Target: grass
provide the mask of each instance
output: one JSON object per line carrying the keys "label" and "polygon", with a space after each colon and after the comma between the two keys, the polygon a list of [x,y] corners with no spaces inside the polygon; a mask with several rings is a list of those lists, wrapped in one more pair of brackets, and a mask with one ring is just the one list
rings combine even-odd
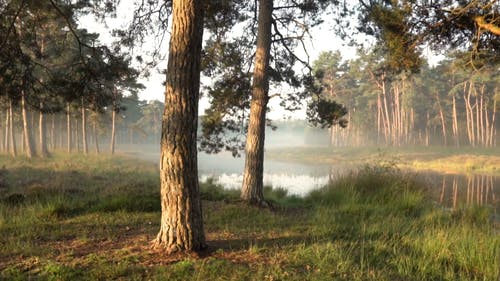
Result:
{"label": "grass", "polygon": [[401,168],[417,170],[432,170],[440,172],[453,173],[476,173],[494,175],[500,175],[500,148],[478,148],[466,147],[462,148],[448,147],[440,147],[384,147],[340,148],[316,147],[300,147],[276,149],[267,152],[267,156],[273,159],[278,159],[284,161],[299,162],[307,164],[322,164],[337,165],[341,162],[343,165],[350,164],[354,166],[366,163],[378,163],[381,161],[395,163]]}
{"label": "grass", "polygon": [[302,198],[287,195],[285,190],[266,187],[265,194],[277,207],[274,211],[246,206],[238,201],[238,191],[224,189],[210,181],[201,185],[206,235],[210,249],[199,255],[166,256],[149,246],[158,231],[160,218],[158,169],[156,165],[136,161],[125,157],[66,155],[55,155],[52,159],[31,161],[0,156],[1,175],[0,200],[0,279],[11,280],[323,280],[498,280],[500,267],[500,238],[498,225],[491,222],[492,209],[485,207],[460,208],[451,211],[436,207],[429,198],[426,189],[412,177],[390,166],[370,166],[342,177],[335,182]]}

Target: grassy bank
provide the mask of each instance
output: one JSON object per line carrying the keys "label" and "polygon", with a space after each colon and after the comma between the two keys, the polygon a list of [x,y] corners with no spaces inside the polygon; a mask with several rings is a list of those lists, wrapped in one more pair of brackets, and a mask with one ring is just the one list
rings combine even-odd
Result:
{"label": "grassy bank", "polygon": [[301,198],[288,196],[284,190],[266,188],[266,196],[274,202],[275,211],[245,206],[239,202],[237,191],[228,191],[211,183],[202,184],[202,191],[205,225],[209,250],[199,255],[180,255],[167,257],[149,247],[158,230],[160,215],[157,165],[135,161],[127,158],[102,156],[92,157],[56,155],[53,159],[29,161],[0,156],[0,243],[0,279],[23,280],[34,278],[45,280],[282,280],[497,280],[500,266],[500,238],[498,226],[491,221],[491,210],[486,207],[445,211],[430,202],[423,187],[412,178],[391,168],[377,166],[344,176],[335,183]]}
{"label": "grassy bank", "polygon": [[346,148],[310,147],[294,147],[269,150],[266,155],[272,159],[297,163],[337,165],[346,163],[355,166],[366,163],[391,162],[396,164],[401,168],[419,170],[433,170],[438,172],[451,173],[475,173],[495,175],[500,175],[500,148],[474,148],[468,147],[464,148],[444,147],[386,147],[382,148],[374,147]]}

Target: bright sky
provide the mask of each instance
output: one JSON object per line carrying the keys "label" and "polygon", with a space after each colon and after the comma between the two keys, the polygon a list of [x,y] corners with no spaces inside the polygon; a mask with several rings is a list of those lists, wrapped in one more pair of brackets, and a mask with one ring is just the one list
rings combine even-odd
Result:
{"label": "bright sky", "polygon": [[[355,57],[356,49],[345,45],[342,41],[330,28],[327,22],[321,26],[317,26],[311,30],[312,40],[305,43],[311,64],[316,59],[321,52],[339,50],[344,58],[349,59]],[[97,32],[101,34],[100,41],[106,44],[110,44],[113,40],[108,31],[114,28],[119,28],[130,21],[134,7],[134,1],[122,1],[117,12],[117,18],[107,22],[110,29],[106,29],[103,25],[95,22],[93,16],[85,16],[80,22],[80,26],[86,28],[91,32]],[[164,101],[164,87],[162,84],[165,79],[164,74],[160,74],[159,70],[166,69],[166,61],[162,61],[158,66],[156,70],[151,70],[151,74],[148,79],[142,79],[141,81],[147,88],[139,93],[139,99]],[[269,103],[270,111],[266,117],[276,120],[286,118],[305,119],[305,109],[291,113],[280,107],[278,98],[272,98]],[[444,57],[442,56],[434,56],[428,48],[424,51],[424,55],[429,58],[431,65],[435,64]],[[207,98],[202,97],[200,101],[199,113],[203,114],[209,103]],[[166,38],[163,44],[163,52],[168,53],[168,38]],[[307,58],[301,50],[297,50],[297,54],[303,59]],[[155,42],[147,42],[144,47],[147,49]],[[144,55],[136,50],[134,55]],[[276,93],[277,89],[271,89],[271,93]]]}
{"label": "bright sky", "polygon": [[[340,50],[345,58],[352,58],[355,54],[355,48],[346,46],[342,46],[340,38],[339,40],[326,24],[324,27],[316,27],[311,31],[312,39],[307,45],[307,51],[309,55],[311,64],[318,56],[320,52],[327,51]],[[165,79],[164,75],[159,73],[158,69],[166,69],[166,61],[160,63],[157,70],[152,70],[149,78],[140,80],[147,88],[138,94],[141,99],[150,100],[156,99],[162,101],[164,100],[164,87],[162,83]],[[305,119],[305,109],[291,113],[286,111],[279,106],[280,100],[276,98],[272,98],[269,103],[271,110],[268,114],[268,118],[276,120],[290,117],[296,119]],[[108,30],[101,23],[96,23],[92,16],[85,16],[79,23],[81,27],[85,28],[90,32],[97,32],[101,34],[100,41],[105,44],[109,44],[113,41]],[[132,1],[123,1],[117,12],[117,18],[112,20],[107,23],[110,29],[123,27],[121,25],[127,23],[132,15],[133,7]],[[204,111],[209,105],[208,99],[203,97],[200,101],[200,107],[199,111],[202,115]],[[164,43],[164,49],[166,53],[168,49],[168,38]],[[306,58],[304,52],[298,51],[299,54],[302,54],[304,59]],[[133,55],[140,55],[138,53]]]}

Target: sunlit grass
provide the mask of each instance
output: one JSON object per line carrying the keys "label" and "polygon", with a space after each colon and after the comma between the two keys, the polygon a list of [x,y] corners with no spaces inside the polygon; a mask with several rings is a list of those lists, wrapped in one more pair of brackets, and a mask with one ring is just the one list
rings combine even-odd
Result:
{"label": "sunlit grass", "polygon": [[149,247],[159,228],[160,216],[158,166],[123,157],[71,155],[55,155],[52,159],[31,161],[0,156],[0,166],[4,166],[5,186],[0,189],[0,279],[15,280],[260,280],[497,280],[500,273],[500,238],[498,226],[492,223],[492,208],[477,207],[446,210],[436,207],[429,198],[425,187],[410,174],[403,173],[391,165],[371,165],[341,177],[335,182],[304,197],[289,196],[284,189],[265,188],[265,196],[274,206],[274,210],[251,207],[240,202],[238,191],[226,190],[212,182],[201,184],[206,235],[210,249],[202,255],[183,255],[167,257]]}
{"label": "sunlit grass", "polygon": [[400,147],[396,148],[390,147],[331,148],[325,147],[295,147],[270,150],[267,152],[267,156],[272,159],[283,161],[299,162],[308,164],[312,164],[345,165],[356,165],[368,163],[376,164],[382,162],[391,162],[402,168],[406,168],[420,170],[432,170],[442,172],[465,173],[480,173],[485,174],[500,175],[500,148],[474,148],[468,147],[464,148],[446,147]]}

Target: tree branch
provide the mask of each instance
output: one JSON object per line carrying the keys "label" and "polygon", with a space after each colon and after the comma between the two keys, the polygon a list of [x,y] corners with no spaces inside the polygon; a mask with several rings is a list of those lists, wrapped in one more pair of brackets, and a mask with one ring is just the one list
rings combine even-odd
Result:
{"label": "tree branch", "polygon": [[475,19],[474,20],[479,27],[488,31],[496,35],[499,35],[500,37],[500,26],[494,25],[496,24],[486,22],[484,16],[477,16],[473,18]]}
{"label": "tree branch", "polygon": [[3,41],[1,46],[0,49],[3,49],[4,47],[7,43],[9,36],[9,35],[14,27],[16,19],[17,19],[23,8],[25,3],[25,0],[23,0],[20,5],[19,8],[16,13],[13,19],[10,24],[6,34],[5,35],[5,40]]}

